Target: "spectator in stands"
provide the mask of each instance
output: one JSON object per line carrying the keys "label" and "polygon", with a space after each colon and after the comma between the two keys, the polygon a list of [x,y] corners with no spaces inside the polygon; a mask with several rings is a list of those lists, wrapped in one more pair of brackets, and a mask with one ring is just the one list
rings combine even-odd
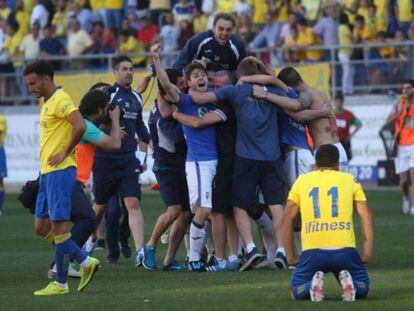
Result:
{"label": "spectator in stands", "polygon": [[[14,69],[13,64],[11,60],[8,46],[5,44],[10,41],[10,33],[9,26],[6,21],[0,18],[0,73],[13,73]],[[13,89],[7,84],[11,84],[12,79],[5,77],[0,77],[0,99],[8,95],[8,91]],[[1,104],[5,104],[1,99],[0,101]]]}
{"label": "spectator in stands", "polygon": [[[118,48],[117,53],[120,55],[125,55],[145,52],[145,49],[143,43],[137,40],[136,39],[128,30],[122,30],[120,36],[120,45]],[[135,67],[145,67],[146,63],[146,58],[141,56],[135,56],[131,58]]]}
{"label": "spectator in stands", "polygon": [[136,14],[135,13],[135,12],[137,8],[137,2],[140,2],[140,0],[124,0],[124,8],[123,15],[124,17],[128,17],[130,13]]}
{"label": "spectator in stands", "polygon": [[[170,53],[178,51],[178,42],[180,34],[180,29],[176,26],[173,13],[167,13],[165,16],[166,24],[161,29],[159,36],[160,41],[163,53]],[[162,59],[163,65],[166,69],[172,67],[175,58],[175,54],[171,56],[164,56]]]}
{"label": "spectator in stands", "polygon": [[283,47],[284,51],[284,58],[285,62],[290,63],[297,63],[301,61],[302,59],[301,52],[299,49],[298,45],[299,31],[297,25],[298,24],[294,24],[290,25],[290,39],[286,41]]}
{"label": "spectator in stands", "polygon": [[140,25],[138,17],[136,13],[132,12],[127,15],[127,16],[131,29],[133,29],[133,33],[136,34],[137,34],[140,27]]}
{"label": "spectator in stands", "polygon": [[103,22],[97,22],[94,24],[94,28],[91,37],[94,43],[93,50],[96,53],[114,53],[116,49],[117,45],[117,40],[112,30],[105,28]]}
{"label": "spectator in stands", "polygon": [[174,15],[175,22],[178,23],[182,20],[186,20],[192,23],[193,19],[193,15],[195,7],[194,3],[189,1],[190,0],[180,0],[179,2],[174,5],[172,9],[172,12]]}
{"label": "spectator in stands", "polygon": [[13,62],[13,66],[14,68],[19,67],[22,65],[20,61],[13,60],[20,57],[20,52],[19,50],[20,44],[23,38],[19,32],[17,30],[17,25],[9,24],[8,23],[6,27],[7,33],[7,35],[3,45],[3,49],[7,50],[9,58]]}
{"label": "spectator in stands", "polygon": [[233,7],[237,0],[219,0],[221,1],[217,1],[217,7],[216,12],[219,13],[225,13],[229,14],[233,13]]}
{"label": "spectator in stands", "polygon": [[29,32],[29,28],[30,14],[26,11],[24,9],[23,1],[21,0],[17,0],[14,5],[14,9],[13,10],[9,15],[8,19],[6,20],[10,23],[16,23],[18,26],[18,31],[21,35],[23,37]]}
{"label": "spectator in stands", "polygon": [[271,14],[267,13],[265,16],[265,25],[262,29],[249,44],[247,48],[252,49],[259,47],[265,46],[270,56],[270,61],[273,65],[279,63],[276,58],[275,51],[276,43],[280,34],[281,27],[280,23],[273,23]]}
{"label": "spectator in stands", "polygon": [[373,0],[373,6],[375,7],[376,13],[376,27],[377,31],[385,31],[386,33],[388,26],[388,14],[390,1],[382,0]]}
{"label": "spectator in stands", "polygon": [[248,1],[246,0],[240,0],[236,1],[233,7],[233,12],[240,16],[240,15],[244,15],[251,16],[252,12],[252,8]]}
{"label": "spectator in stands", "polygon": [[[40,40],[39,46],[40,52],[40,57],[45,58],[52,56],[62,55],[65,53],[65,49],[61,43],[57,38],[53,37],[53,32],[51,26],[46,26],[43,30],[43,38],[44,39]],[[56,64],[55,63],[51,62],[54,67],[56,68]]]}
{"label": "spectator in stands", "polygon": [[158,26],[162,23],[161,20],[162,15],[170,11],[171,9],[171,1],[169,0],[150,0],[149,8],[150,12],[150,23],[154,25],[158,25]]}
{"label": "spectator in stands", "polygon": [[256,30],[259,30],[264,26],[265,22],[265,17],[266,13],[268,10],[268,6],[266,1],[262,0],[251,0],[250,4],[251,2],[253,9],[253,18],[252,20],[253,24],[256,28]]}
{"label": "spectator in stands", "polygon": [[297,18],[296,14],[292,11],[289,11],[288,16],[288,21],[282,25],[281,30],[281,31],[277,45],[278,46],[282,46],[291,39],[291,26],[293,25],[297,25]]}
{"label": "spectator in stands", "polygon": [[140,28],[138,32],[137,37],[138,41],[142,42],[146,51],[148,51],[150,47],[154,41],[157,37],[158,28],[155,24],[150,24],[148,17],[144,16],[140,19]]}
{"label": "spectator in stands", "polygon": [[67,29],[69,25],[69,16],[70,12],[67,9],[67,1],[65,0],[58,0],[57,10],[53,17],[52,21],[52,25],[54,28],[55,37],[60,40],[63,46],[66,46],[67,34]]}
{"label": "spectator in stands", "polygon": [[214,0],[203,0],[201,8],[201,10],[206,16],[208,20],[207,25],[207,29],[211,29],[213,26],[215,16],[216,12],[216,1]]}
{"label": "spectator in stands", "polygon": [[320,45],[320,41],[311,28],[307,26],[306,20],[302,19],[297,22],[299,33],[299,37],[297,41],[298,47],[302,49],[305,48],[302,54],[303,60],[310,63],[313,62],[317,62],[321,60],[323,56],[323,51],[319,50],[314,50],[306,49],[308,47]]}
{"label": "spectator in stands", "polygon": [[124,18],[121,23],[121,27],[120,31],[126,30],[130,32],[135,38],[138,33],[138,31],[134,28],[132,27],[129,19],[128,18]]}
{"label": "spectator in stands", "polygon": [[[371,5],[369,0],[361,0],[356,11],[356,14],[361,16],[365,18],[363,19],[367,22],[370,16],[370,5]],[[375,15],[374,16],[375,18]]]}
{"label": "spectator in stands", "polygon": [[104,25],[107,25],[106,13],[105,6],[105,0],[90,0],[89,3],[91,8],[93,12],[99,14],[100,18],[104,23]]}
{"label": "spectator in stands", "polygon": [[[338,52],[338,58],[342,68],[342,78],[341,87],[342,91],[345,95],[349,95],[353,94],[354,90],[354,69],[351,63],[351,56],[353,52],[352,48],[341,48]],[[353,38],[350,27],[348,17],[345,13],[341,13],[339,20],[339,45],[353,45]]]}
{"label": "spectator in stands", "polygon": [[40,27],[38,23],[34,23],[31,27],[31,33],[26,35],[23,39],[20,45],[19,49],[22,56],[24,58],[27,60],[36,60],[39,56],[40,52],[39,48],[40,44]]}
{"label": "spectator in stands", "polygon": [[208,29],[207,27],[208,19],[206,15],[202,13],[202,12],[199,8],[195,7],[193,15],[193,25],[194,33],[198,33],[206,31]]}
{"label": "spectator in stands", "polygon": [[79,22],[81,26],[81,28],[85,30],[87,33],[91,33],[93,28],[93,23],[94,23],[101,19],[98,13],[92,13],[92,12],[89,8],[81,7],[81,5],[77,2],[73,0],[72,1],[70,5],[71,10],[69,14],[69,18],[76,18]]}
{"label": "spectator in stands", "polygon": [[362,122],[350,111],[344,108],[344,97],[342,92],[337,92],[335,95],[335,105],[334,105],[336,121],[338,130],[338,135],[340,142],[343,146],[347,155],[349,162],[352,158],[351,140],[355,134],[359,131],[362,126]]}
{"label": "spectator in stands", "polygon": [[255,33],[253,32],[251,20],[249,16],[247,15],[241,14],[243,15],[238,16],[238,20],[237,35],[241,38],[245,45],[248,45],[255,36]]}
{"label": "spectator in stands", "polygon": [[193,25],[189,21],[185,20],[181,20],[178,24],[179,29],[180,31],[180,35],[178,41],[178,48],[179,50],[183,49],[187,42],[194,36]]}
{"label": "spectator in stands", "polygon": [[395,3],[397,7],[397,14],[400,28],[403,32],[405,37],[408,38],[408,32],[412,23],[414,19],[413,10],[413,2],[410,0],[396,0]]}
{"label": "spectator in stands", "polygon": [[[325,10],[325,16],[317,22],[317,23],[313,28],[314,33],[321,37],[323,44],[328,47],[338,45],[338,22],[336,16],[336,11],[334,5],[328,5]],[[324,50],[324,59],[328,61],[331,57],[330,50]]]}
{"label": "spectator in stands", "polygon": [[42,2],[42,0],[36,0],[35,5],[33,8],[30,19],[30,26],[31,26],[36,22],[40,23],[39,24],[41,29],[43,29],[49,22],[49,17],[50,15],[48,11]]}
{"label": "spectator in stands", "polygon": [[414,20],[411,24],[411,25],[408,31],[408,36],[409,40],[410,40],[414,41]]}
{"label": "spectator in stands", "polygon": [[136,14],[138,18],[141,18],[143,16],[150,16],[150,12],[149,7],[150,0],[138,0],[137,7],[135,13]]}
{"label": "spectator in stands", "polygon": [[323,6],[325,1],[323,0],[301,0],[299,8],[301,13],[302,14],[303,14],[306,19],[310,24],[314,24],[319,18],[322,14],[322,10],[321,10]]}
{"label": "spectator in stands", "polygon": [[5,0],[0,0],[0,18],[3,20],[7,21],[10,13],[11,13],[11,10],[7,5]]}
{"label": "spectator in stands", "polygon": [[[68,35],[67,46],[68,55],[74,57],[90,52],[93,48],[93,41],[89,34],[85,30],[81,29],[79,21],[76,19],[70,19],[70,31]],[[81,60],[73,61],[73,69],[82,69],[86,66],[87,62]]]}
{"label": "spectator in stands", "polygon": [[121,26],[122,17],[123,5],[123,0],[105,0],[105,10],[106,14],[107,28],[114,29],[119,29]]}

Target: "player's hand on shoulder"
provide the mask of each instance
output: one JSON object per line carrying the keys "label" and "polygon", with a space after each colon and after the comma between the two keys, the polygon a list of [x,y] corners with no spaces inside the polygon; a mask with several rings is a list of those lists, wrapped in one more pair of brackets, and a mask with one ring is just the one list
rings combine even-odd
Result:
{"label": "player's hand on shoulder", "polygon": [[64,150],[60,152],[49,158],[48,162],[50,166],[55,167],[59,165],[67,156],[68,155],[66,151]]}
{"label": "player's hand on shoulder", "polygon": [[262,99],[266,98],[267,94],[267,90],[263,87],[256,85],[254,85],[253,88],[253,95],[255,98]]}

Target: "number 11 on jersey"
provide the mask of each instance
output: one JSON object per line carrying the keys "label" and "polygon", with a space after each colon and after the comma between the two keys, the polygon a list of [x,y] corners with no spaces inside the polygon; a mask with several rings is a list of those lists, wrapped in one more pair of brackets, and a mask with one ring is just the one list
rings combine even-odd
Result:
{"label": "number 11 on jersey", "polygon": [[[338,217],[338,187],[334,186],[327,193],[328,196],[332,196],[331,209],[331,217]],[[309,192],[309,197],[312,197],[313,201],[314,218],[316,219],[321,217],[320,215],[319,194],[319,187],[315,187]]]}

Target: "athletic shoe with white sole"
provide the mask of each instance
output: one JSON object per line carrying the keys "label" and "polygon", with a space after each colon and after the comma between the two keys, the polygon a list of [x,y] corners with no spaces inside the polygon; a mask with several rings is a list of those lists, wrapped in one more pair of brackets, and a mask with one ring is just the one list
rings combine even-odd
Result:
{"label": "athletic shoe with white sole", "polygon": [[[72,262],[69,263],[68,271],[68,275],[69,277],[80,278],[80,274],[76,268],[76,264]],[[52,280],[55,280],[56,274],[56,263],[52,264],[48,271],[48,278]]]}
{"label": "athletic shoe with white sole", "polygon": [[136,252],[135,267],[139,267],[143,264],[144,256],[145,258],[144,254],[144,251],[145,250],[141,249],[140,250]]}
{"label": "athletic shoe with white sole", "polygon": [[243,263],[239,270],[240,271],[246,271],[250,270],[260,261],[261,255],[262,254],[258,253],[257,249],[255,246],[251,252],[245,254],[243,258]]}
{"label": "athletic shoe with white sole", "polygon": [[324,273],[321,271],[317,271],[314,275],[311,282],[310,295],[311,301],[314,302],[319,302],[323,300],[324,298],[324,293],[323,289],[324,281]]}
{"label": "athletic shoe with white sole", "polygon": [[270,261],[266,258],[264,258],[264,259],[253,267],[254,270],[269,269],[276,269],[276,265],[272,262]]}
{"label": "athletic shoe with white sole", "polygon": [[410,204],[411,206],[410,200],[409,198],[404,196],[403,198],[402,209],[403,214],[410,214]]}
{"label": "athletic shoe with white sole", "polygon": [[275,264],[277,268],[282,269],[288,269],[288,265],[287,260],[285,256],[282,252],[277,252],[276,257],[274,263]]}
{"label": "athletic shoe with white sole", "polygon": [[352,277],[348,270],[342,270],[339,274],[339,280],[342,290],[342,300],[346,302],[351,302],[355,301],[356,291]]}

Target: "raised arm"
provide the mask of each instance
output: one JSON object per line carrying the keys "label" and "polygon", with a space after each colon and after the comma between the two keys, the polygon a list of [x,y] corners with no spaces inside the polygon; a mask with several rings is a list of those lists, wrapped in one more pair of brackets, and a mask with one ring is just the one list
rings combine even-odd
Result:
{"label": "raised arm", "polygon": [[177,111],[173,113],[174,120],[175,119],[184,125],[194,128],[204,128],[210,125],[216,124],[224,121],[222,117],[217,113],[213,111],[210,112],[201,117],[199,117],[188,115]]}
{"label": "raised arm", "polygon": [[269,92],[263,87],[262,87],[255,85],[253,87],[253,95],[255,98],[262,99],[266,100],[275,104],[285,110],[295,111],[299,111],[302,107],[301,103],[298,101],[294,99],[284,96],[277,95]]}
{"label": "raised arm", "polygon": [[151,49],[153,61],[156,71],[157,77],[162,87],[166,93],[171,99],[173,103],[178,103],[180,100],[180,92],[177,87],[170,82],[167,74],[160,61],[160,58],[158,53],[160,49],[160,44],[156,44],[151,47]]}
{"label": "raised arm", "polygon": [[374,238],[374,231],[373,226],[372,215],[370,210],[366,201],[356,201],[356,211],[361,221],[361,227],[363,239],[363,251],[361,259],[365,263],[369,262],[372,257]]}
{"label": "raised arm", "polygon": [[138,93],[143,94],[147,89],[152,77],[152,73],[150,70],[144,77],[137,85],[136,90]]}
{"label": "raised arm", "polygon": [[285,210],[283,219],[282,230],[283,244],[285,249],[286,257],[289,265],[295,265],[297,260],[296,256],[294,255],[293,238],[293,223],[295,219],[299,212],[299,206],[291,200],[288,200]]}

